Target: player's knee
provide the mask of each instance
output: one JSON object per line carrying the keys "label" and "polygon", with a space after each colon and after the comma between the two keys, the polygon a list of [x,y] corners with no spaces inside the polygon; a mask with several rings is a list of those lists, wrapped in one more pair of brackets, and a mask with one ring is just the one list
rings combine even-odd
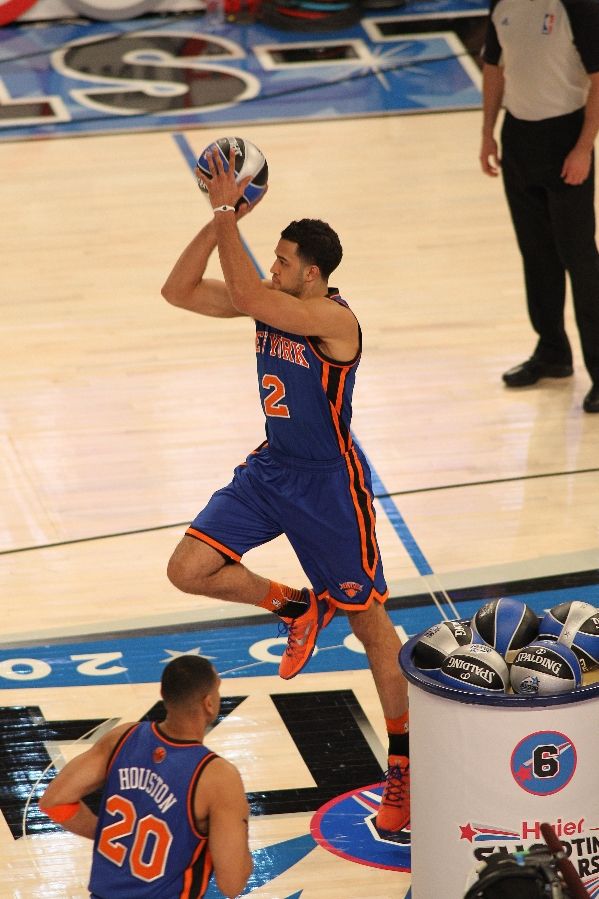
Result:
{"label": "player's knee", "polygon": [[365,646],[366,646],[376,638],[375,631],[372,626],[371,615],[368,614],[368,610],[348,612],[348,620],[353,633],[358,640]]}
{"label": "player's knee", "polygon": [[167,568],[167,576],[169,580],[175,587],[184,592],[192,592],[190,588],[193,581],[197,581],[197,573],[194,574],[186,563],[175,553],[170,558]]}
{"label": "player's knee", "polygon": [[348,612],[348,618],[350,626],[355,636],[363,645],[367,651],[371,647],[375,647],[380,641],[385,628],[387,615],[386,610],[379,604],[373,602],[367,609],[359,610],[352,612]]}
{"label": "player's knee", "polygon": [[184,592],[192,593],[197,592],[201,588],[204,578],[201,566],[196,563],[193,553],[185,552],[179,545],[170,559],[167,568],[167,576],[170,581],[175,587]]}
{"label": "player's knee", "polygon": [[201,543],[189,541],[189,538],[184,538],[172,555],[167,566],[167,577],[174,586],[183,592],[190,593],[203,593],[210,595],[209,582],[225,562],[219,555]]}

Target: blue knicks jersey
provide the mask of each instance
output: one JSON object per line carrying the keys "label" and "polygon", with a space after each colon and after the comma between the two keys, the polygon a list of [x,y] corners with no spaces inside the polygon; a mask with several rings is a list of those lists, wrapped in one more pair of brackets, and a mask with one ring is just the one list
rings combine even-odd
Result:
{"label": "blue knicks jersey", "polygon": [[216,756],[201,743],[173,740],[163,735],[155,723],[143,722],[127,731],[116,746],[109,764],[97,826],[89,888],[92,896],[101,899],[197,899],[206,892],[212,868],[207,837],[197,831],[193,815],[193,799],[197,783],[202,771]]}
{"label": "blue knicks jersey", "polygon": [[[330,460],[346,453],[352,446],[351,426],[353,389],[361,352],[361,334],[360,330],[360,347],[354,359],[344,364],[328,358],[318,348],[316,339],[280,331],[262,322],[256,321],[256,344],[258,377],[261,400],[266,419],[266,433],[269,447],[287,456],[316,461]],[[334,291],[329,294],[330,302],[336,302],[347,307],[347,303]]]}

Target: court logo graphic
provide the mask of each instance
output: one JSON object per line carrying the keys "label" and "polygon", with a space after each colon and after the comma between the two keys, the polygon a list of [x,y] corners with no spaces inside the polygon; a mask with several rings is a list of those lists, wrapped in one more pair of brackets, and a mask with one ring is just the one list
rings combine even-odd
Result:
{"label": "court logo graphic", "polygon": [[411,870],[410,843],[397,843],[385,839],[378,834],[374,825],[374,820],[379,809],[384,785],[379,783],[350,791],[333,799],[320,808],[313,818],[311,824],[311,834],[315,841],[326,850],[344,859],[368,866],[397,871],[407,872]]}
{"label": "court logo graphic", "polygon": [[0,27],[18,18],[37,2],[37,0],[7,0],[7,2],[0,3]]}
{"label": "court logo graphic", "polygon": [[577,761],[576,749],[572,740],[562,733],[555,731],[541,731],[529,735],[521,740],[514,749],[510,762],[512,776],[520,788],[533,795],[544,796],[554,794],[565,788],[572,778],[576,769]]}

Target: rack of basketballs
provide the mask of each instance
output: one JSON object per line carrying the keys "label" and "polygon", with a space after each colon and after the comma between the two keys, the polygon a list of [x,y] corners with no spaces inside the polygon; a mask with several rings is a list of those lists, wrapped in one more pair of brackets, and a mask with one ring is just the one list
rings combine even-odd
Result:
{"label": "rack of basketballs", "polygon": [[478,609],[471,620],[442,621],[420,634],[414,645],[412,656],[413,663],[430,678],[446,686],[477,693],[499,694],[512,692],[533,697],[567,693],[583,686],[587,673],[599,668],[599,608],[581,601],[564,602],[553,607],[541,618],[524,602],[511,598],[502,598],[488,602]]}

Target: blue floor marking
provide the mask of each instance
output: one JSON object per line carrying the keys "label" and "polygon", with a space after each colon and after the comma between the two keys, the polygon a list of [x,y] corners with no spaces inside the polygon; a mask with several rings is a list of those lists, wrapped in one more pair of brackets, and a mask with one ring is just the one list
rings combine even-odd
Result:
{"label": "blue floor marking", "polygon": [[[272,844],[252,851],[254,868],[246,887],[240,895],[246,895],[259,887],[268,885],[273,880],[291,869],[316,848],[316,843],[311,834],[307,833],[300,836]],[[204,899],[221,899],[222,895],[212,878]],[[291,895],[287,899],[297,899],[301,896],[302,890]]]}
{"label": "blue floor marking", "polygon": [[[143,630],[136,634],[117,634],[102,638],[73,637],[70,643],[36,644],[10,649],[0,649],[0,687],[5,691],[25,688],[93,686],[111,684],[155,683],[165,664],[180,654],[202,655],[212,660],[217,670],[228,679],[276,676],[286,638],[276,639],[276,623],[266,617],[258,624],[238,625],[233,618],[224,628],[209,622],[191,631],[144,634]],[[368,670],[368,659],[348,638],[351,632],[345,615],[337,614],[324,632],[307,670],[311,674],[332,672]],[[541,617],[549,608],[562,602],[579,600],[599,607],[599,583],[575,588],[567,586],[560,589],[517,594],[515,598],[527,604]],[[438,621],[437,610],[430,604],[409,604],[388,610],[393,624],[403,627],[408,637],[418,634]],[[469,621],[484,601],[479,598],[458,601],[459,618]]]}
{"label": "blue floor marking", "polygon": [[373,488],[373,492],[381,505],[407,553],[420,575],[424,576],[434,574],[433,570],[425,557],[393,500],[369,460],[368,461],[371,471]]}
{"label": "blue floor marking", "polygon": [[197,158],[185,136],[179,133],[176,133],[172,135],[188,166],[193,173],[195,169]]}

